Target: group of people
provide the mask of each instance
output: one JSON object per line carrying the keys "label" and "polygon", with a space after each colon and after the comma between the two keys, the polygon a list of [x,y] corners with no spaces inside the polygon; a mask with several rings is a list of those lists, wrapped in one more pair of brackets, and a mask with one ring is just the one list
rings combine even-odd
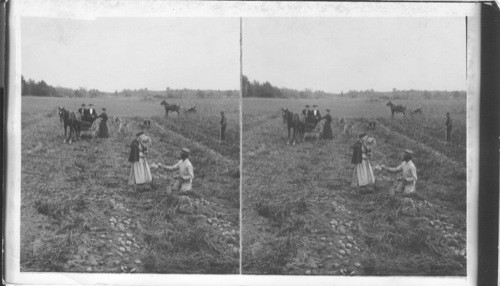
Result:
{"label": "group of people", "polygon": [[313,109],[310,109],[310,106],[306,104],[305,109],[302,110],[302,114],[303,114],[305,118],[305,122],[308,123],[315,125],[321,120],[323,119],[317,105],[313,105]]}
{"label": "group of people", "polygon": [[98,118],[102,118],[99,124],[99,130],[98,137],[101,138],[109,138],[109,131],[107,125],[108,118],[106,112],[106,108],[102,108],[102,112],[98,115],[92,103],[91,103],[87,109],[85,104],[82,104],[78,111],[81,117],[81,120],[85,122],[92,123]]}
{"label": "group of people", "polygon": [[319,110],[317,105],[313,105],[313,109],[310,109],[310,105],[305,105],[305,109],[302,110],[302,113],[305,119],[305,123],[310,125],[315,126],[322,120],[325,120],[325,124],[323,126],[322,135],[321,133],[321,138],[326,139],[333,139],[333,134],[331,124],[333,119],[331,115],[330,114],[330,110],[326,108],[326,113],[323,117]]}
{"label": "group of people", "polygon": [[[147,145],[151,142],[151,138],[142,131],[136,134],[136,138],[130,145],[130,152],[128,160],[131,164],[128,182],[129,185],[137,185],[146,184],[152,182],[152,177],[149,165],[146,158],[149,152]],[[194,177],[193,166],[189,160],[190,150],[186,148],[182,148],[179,155],[179,161],[173,165],[164,165],[158,162],[158,167],[171,171],[178,170],[179,172],[174,183],[167,190],[168,194],[172,191],[189,192],[192,188],[192,181]],[[226,138],[227,119],[223,110],[221,111],[220,128],[220,141],[224,141]],[[84,104],[79,111],[83,115],[85,111],[88,115],[92,116],[91,110],[84,111]],[[102,120],[107,122],[107,116]],[[105,108],[102,109],[105,116]],[[94,118],[100,117],[101,115]]]}
{"label": "group of people", "polygon": [[[375,178],[371,164],[372,152],[376,142],[374,138],[369,137],[366,133],[359,134],[359,140],[352,146],[353,152],[351,162],[354,166],[354,170],[351,182],[351,187],[361,187],[373,185],[375,184]],[[398,167],[390,167],[382,164],[380,169],[392,172],[402,172],[402,176],[397,179],[390,191],[390,194],[401,193],[409,194],[414,192],[417,179],[417,173],[415,165],[412,161],[413,157],[413,151],[406,149],[403,155],[403,161]]]}
{"label": "group of people", "polygon": [[94,107],[92,103],[91,103],[87,109],[85,104],[82,104],[80,108],[78,109],[78,113],[81,115],[82,121],[90,122],[90,123],[94,121],[98,116],[97,112]]}
{"label": "group of people", "polygon": [[[142,131],[136,134],[136,138],[130,145],[131,148],[128,161],[131,163],[128,185],[137,185],[150,183],[152,181],[152,177],[149,165],[146,158],[149,152],[147,144],[151,142],[151,138]],[[194,178],[193,166],[189,160],[190,150],[186,148],[182,148],[179,155],[179,161],[173,165],[164,165],[159,162],[158,167],[171,171],[178,170],[178,174],[175,178],[174,184],[167,189],[168,194],[172,191],[181,192],[187,192],[192,190],[192,181]]]}

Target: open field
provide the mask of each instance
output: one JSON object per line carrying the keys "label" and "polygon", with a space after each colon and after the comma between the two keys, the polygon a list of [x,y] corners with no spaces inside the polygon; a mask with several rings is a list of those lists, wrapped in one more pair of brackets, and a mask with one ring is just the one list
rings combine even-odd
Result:
{"label": "open field", "polygon": [[[184,107],[196,105],[198,113],[165,116],[165,111],[158,101],[135,98],[109,98],[77,99],[24,97],[22,103],[21,267],[21,271],[117,272],[160,273],[239,273],[239,99],[166,100]],[[180,147],[190,148],[195,177],[193,184],[194,196],[166,195],[166,189],[175,173],[152,168],[153,182],[150,186],[132,187],[127,185],[129,170],[129,146],[139,129],[138,124],[144,120],[152,120],[152,126],[144,131],[153,138],[148,159],[150,164],[159,162],[170,165],[176,162]],[[69,144],[62,143],[64,132],[57,113],[57,105],[75,112],[81,103],[93,103],[98,111],[105,106],[109,117],[116,115],[131,122],[128,133],[116,133],[118,125],[108,122],[111,137],[107,139],[86,139]],[[224,109],[228,122],[226,142],[220,143],[218,139],[220,113]]]}
{"label": "open field", "polygon": [[[424,114],[404,118],[399,114],[392,120],[385,101],[372,102],[364,99],[305,100],[243,99],[243,109],[242,238],[243,274],[388,275],[430,275],[435,276],[466,275],[466,108],[465,101],[393,101],[412,109],[422,105]],[[412,149],[415,153],[414,161],[418,174],[417,190],[415,194],[390,196],[388,191],[397,175],[382,171],[374,171],[377,180],[374,188],[356,190],[350,187],[353,168],[350,162],[352,145],[363,130],[378,141],[372,159],[372,165],[384,164],[394,166],[399,165],[403,149]],[[293,146],[286,146],[286,127],[281,118],[281,107],[300,112],[306,104],[318,104],[322,113],[328,107],[333,117],[346,117],[349,123],[354,123],[354,136],[343,134],[334,120],[332,124],[334,139],[330,141],[322,140],[317,143],[306,141]],[[454,126],[451,145],[443,143],[445,114],[448,110],[451,114]],[[374,121],[378,124],[374,130],[367,130],[367,121]]]}

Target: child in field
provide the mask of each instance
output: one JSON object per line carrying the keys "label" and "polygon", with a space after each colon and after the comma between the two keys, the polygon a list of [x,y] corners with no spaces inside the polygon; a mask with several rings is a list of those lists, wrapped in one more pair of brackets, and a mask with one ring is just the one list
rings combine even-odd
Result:
{"label": "child in field", "polygon": [[393,168],[382,165],[382,169],[392,172],[403,172],[402,177],[398,178],[394,186],[390,192],[392,195],[396,192],[400,193],[403,192],[407,194],[415,192],[415,187],[417,179],[417,175],[416,168],[412,161],[413,156],[413,152],[410,150],[405,150],[404,155],[404,161],[397,167]]}
{"label": "child in field", "polygon": [[169,166],[165,166],[160,163],[159,166],[164,168],[168,170],[179,170],[179,174],[175,178],[177,179],[172,186],[166,191],[171,194],[171,190],[178,192],[186,192],[191,191],[192,187],[192,181],[194,177],[193,167],[191,163],[188,158],[190,153],[190,150],[186,148],[182,148],[180,155],[180,159],[175,165]]}

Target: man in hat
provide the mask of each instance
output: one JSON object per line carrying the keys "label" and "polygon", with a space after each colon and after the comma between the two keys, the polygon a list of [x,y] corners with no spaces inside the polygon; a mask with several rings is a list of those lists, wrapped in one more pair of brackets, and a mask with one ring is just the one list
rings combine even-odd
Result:
{"label": "man in hat", "polygon": [[312,111],[310,110],[310,106],[308,105],[306,105],[304,110],[302,110],[302,114],[303,114],[305,118],[305,122],[307,123],[311,122],[312,115]]}
{"label": "man in hat", "polygon": [[402,172],[402,177],[398,178],[394,186],[391,190],[391,194],[404,192],[406,194],[413,193],[415,190],[415,186],[417,179],[417,175],[416,168],[412,161],[413,155],[413,151],[407,149],[404,153],[404,161],[397,167],[393,168],[382,165],[381,168],[390,172]]}
{"label": "man in hat", "polygon": [[166,191],[170,194],[171,190],[176,191],[184,192],[191,191],[192,187],[192,181],[194,177],[193,168],[191,163],[188,158],[190,154],[190,150],[186,148],[182,148],[180,155],[180,160],[174,165],[170,166],[166,166],[160,163],[159,166],[171,171],[175,170],[179,170],[178,176],[176,176],[176,180],[172,186],[170,190]]}
{"label": "man in hat", "polygon": [[86,113],[86,107],[85,109],[86,105],[84,104],[83,103],[79,109],[78,108],[78,113],[83,117]]}
{"label": "man in hat", "polygon": [[448,113],[447,111],[446,115],[445,130],[445,139],[446,143],[449,143],[451,140],[452,122],[449,111]]}
{"label": "man in hat", "polygon": [[305,105],[305,109],[302,110],[302,114],[307,118],[309,116],[310,110],[309,111],[310,106],[309,105]]}
{"label": "man in hat", "polygon": [[97,116],[97,113],[93,106],[92,102],[90,105],[89,103],[88,115],[90,119],[91,117],[91,121],[94,121]]}
{"label": "man in hat", "polygon": [[317,105],[313,105],[312,115],[313,121],[314,124],[316,125],[321,119],[322,118]]}
{"label": "man in hat", "polygon": [[223,141],[225,140],[225,133],[227,125],[227,120],[225,116],[223,111],[221,111],[220,131],[220,140]]}

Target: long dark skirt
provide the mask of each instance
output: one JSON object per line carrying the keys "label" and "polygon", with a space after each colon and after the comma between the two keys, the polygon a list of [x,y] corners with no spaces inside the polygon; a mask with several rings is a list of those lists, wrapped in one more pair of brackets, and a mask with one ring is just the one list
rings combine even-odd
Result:
{"label": "long dark skirt", "polygon": [[333,139],[333,135],[330,122],[325,122],[325,123],[323,127],[323,139]]}
{"label": "long dark skirt", "polygon": [[98,137],[101,138],[109,138],[109,134],[107,124],[107,122],[103,120],[100,122],[99,131]]}

